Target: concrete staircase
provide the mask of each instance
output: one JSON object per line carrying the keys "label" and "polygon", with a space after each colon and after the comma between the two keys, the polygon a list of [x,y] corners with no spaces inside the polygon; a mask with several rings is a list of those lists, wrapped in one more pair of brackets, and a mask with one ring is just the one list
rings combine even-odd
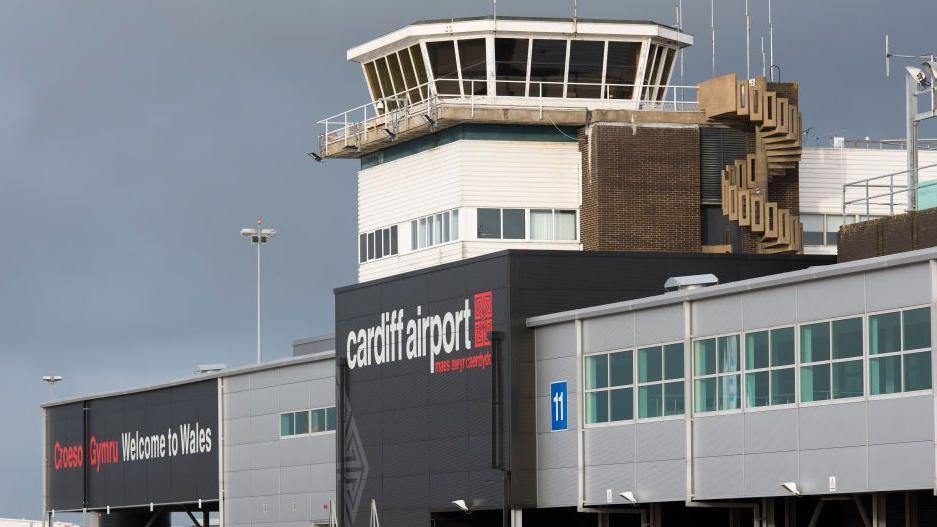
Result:
{"label": "concrete staircase", "polygon": [[801,115],[796,105],[770,89],[764,77],[760,76],[750,81],[737,79],[735,73],[703,81],[699,86],[699,98],[700,108],[708,119],[754,133],[754,152],[722,169],[722,213],[754,236],[756,253],[802,253],[802,226],[797,215],[770,199],[770,186],[780,182],[781,178],[794,177],[801,157]]}

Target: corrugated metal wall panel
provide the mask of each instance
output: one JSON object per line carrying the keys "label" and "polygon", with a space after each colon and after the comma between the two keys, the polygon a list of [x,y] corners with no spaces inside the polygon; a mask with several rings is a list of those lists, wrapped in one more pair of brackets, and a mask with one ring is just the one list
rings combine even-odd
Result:
{"label": "corrugated metal wall panel", "polygon": [[700,127],[700,146],[701,198],[703,203],[716,204],[721,203],[721,172],[725,165],[732,163],[738,159],[744,159],[747,153],[745,133],[739,130],[727,128]]}

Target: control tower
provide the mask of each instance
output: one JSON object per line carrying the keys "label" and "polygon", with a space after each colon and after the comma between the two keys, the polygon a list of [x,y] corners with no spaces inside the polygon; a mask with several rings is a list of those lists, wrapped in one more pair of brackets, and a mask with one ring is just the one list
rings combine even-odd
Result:
{"label": "control tower", "polygon": [[691,35],[652,21],[479,17],[417,22],[348,50],[347,59],[360,64],[370,99],[362,105],[321,120],[317,155],[323,159],[358,159],[358,275],[360,282],[510,248],[551,250],[768,253],[801,251],[798,186],[801,133],[796,84],[722,76],[689,87],[672,84],[680,50],[694,43]]}

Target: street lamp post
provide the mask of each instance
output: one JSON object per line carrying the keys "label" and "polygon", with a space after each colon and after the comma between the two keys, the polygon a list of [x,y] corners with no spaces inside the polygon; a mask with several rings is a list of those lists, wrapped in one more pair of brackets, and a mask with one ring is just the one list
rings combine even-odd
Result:
{"label": "street lamp post", "polygon": [[252,244],[256,245],[257,250],[256,257],[256,268],[257,274],[256,278],[257,314],[256,343],[257,363],[260,364],[262,360],[261,341],[261,254],[260,250],[261,246],[277,235],[276,229],[262,229],[263,219],[258,217],[255,228],[249,228],[241,229],[240,233],[244,237],[249,239]]}
{"label": "street lamp post", "polygon": [[62,376],[56,375],[47,375],[42,377],[42,380],[47,383],[50,387],[50,400],[55,400],[54,389],[54,385],[58,382],[63,380]]}

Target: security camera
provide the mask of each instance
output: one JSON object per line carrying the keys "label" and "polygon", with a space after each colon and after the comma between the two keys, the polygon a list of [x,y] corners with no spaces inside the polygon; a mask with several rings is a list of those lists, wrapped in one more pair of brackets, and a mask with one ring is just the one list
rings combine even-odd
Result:
{"label": "security camera", "polygon": [[624,491],[626,492],[621,492],[619,495],[626,501],[632,505],[637,503],[637,500],[633,492],[629,491]]}
{"label": "security camera", "polygon": [[470,511],[470,510],[465,500],[461,499],[460,499],[450,502],[453,504],[458,507],[461,511],[469,515]]}
{"label": "security camera", "polygon": [[930,82],[922,69],[912,66],[905,66],[908,73],[918,84],[922,89],[930,87]]}
{"label": "security camera", "polygon": [[799,496],[801,494],[795,482],[786,482],[781,484],[781,487],[795,496]]}

